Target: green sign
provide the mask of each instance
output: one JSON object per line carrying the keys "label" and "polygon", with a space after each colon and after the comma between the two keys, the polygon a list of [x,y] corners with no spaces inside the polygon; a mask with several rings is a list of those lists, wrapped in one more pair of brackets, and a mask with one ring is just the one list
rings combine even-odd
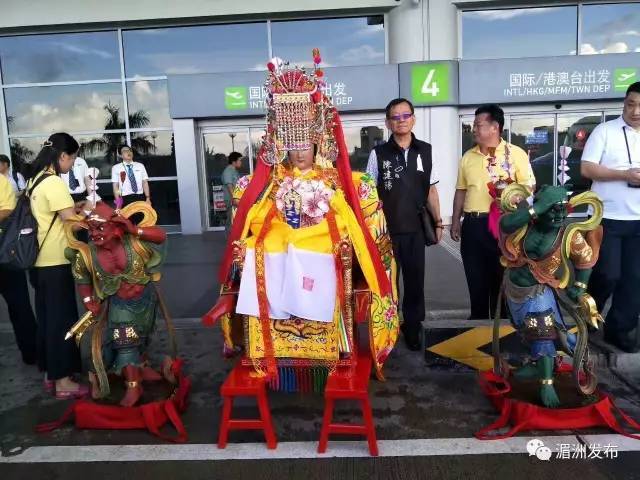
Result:
{"label": "green sign", "polygon": [[419,104],[446,102],[450,100],[450,65],[447,63],[429,63],[431,64],[413,65],[411,71],[411,83],[412,101]]}
{"label": "green sign", "polygon": [[626,91],[630,85],[640,80],[637,74],[637,69],[633,68],[617,68],[614,72],[614,91]]}
{"label": "green sign", "polygon": [[225,87],[224,91],[225,99],[225,108],[228,110],[243,110],[248,108],[248,88],[243,86],[235,86],[231,87]]}

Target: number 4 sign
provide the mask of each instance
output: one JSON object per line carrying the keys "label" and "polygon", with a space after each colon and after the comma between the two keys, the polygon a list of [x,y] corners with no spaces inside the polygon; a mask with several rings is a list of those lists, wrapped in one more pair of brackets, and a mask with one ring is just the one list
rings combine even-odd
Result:
{"label": "number 4 sign", "polygon": [[428,64],[413,65],[411,71],[412,101],[417,104],[425,104],[440,103],[449,101],[450,68],[448,63],[432,63]]}

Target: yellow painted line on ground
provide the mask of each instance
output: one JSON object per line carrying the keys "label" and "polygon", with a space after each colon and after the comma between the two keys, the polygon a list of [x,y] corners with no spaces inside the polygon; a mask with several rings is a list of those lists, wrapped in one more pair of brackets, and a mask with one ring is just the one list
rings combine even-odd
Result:
{"label": "yellow painted line on ground", "polygon": [[[493,368],[493,357],[479,350],[480,347],[492,342],[493,332],[493,327],[489,326],[479,326],[430,347],[427,350],[443,357],[450,358],[460,363],[464,364],[481,371]],[[504,337],[512,333],[516,330],[508,324],[500,327],[499,334],[500,338]]]}

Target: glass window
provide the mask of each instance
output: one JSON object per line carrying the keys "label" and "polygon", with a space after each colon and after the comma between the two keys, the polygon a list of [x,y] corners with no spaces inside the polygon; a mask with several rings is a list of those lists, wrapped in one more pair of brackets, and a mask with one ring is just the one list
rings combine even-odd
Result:
{"label": "glass window", "polygon": [[58,131],[80,131],[124,129],[122,88],[120,83],[77,85],[42,87],[14,88],[5,89],[5,100],[10,134],[33,133],[49,134]]}
{"label": "glass window", "polygon": [[145,81],[127,82],[127,95],[130,120],[130,128],[161,127],[171,127],[171,122],[168,98],[167,81]]}
{"label": "glass window", "polygon": [[165,177],[176,176],[176,163],[173,132],[169,131],[153,131],[151,132],[140,132],[132,133],[131,140],[132,147],[134,151],[134,160],[145,165],[147,172],[150,177]]}
{"label": "glass window", "polygon": [[123,41],[126,73],[127,77],[214,72],[229,71],[258,70],[266,69],[268,58],[268,39],[266,23],[247,23],[243,24],[213,25],[206,26],[129,30],[123,32]]}
{"label": "glass window", "polygon": [[2,67],[3,80],[4,84],[72,81],[120,78],[120,65],[117,35],[115,31],[99,32],[40,35],[31,35],[0,38],[0,63]]}
{"label": "glass window", "polygon": [[10,151],[13,168],[20,172],[27,178],[31,176],[31,164],[41,149],[43,143],[47,137],[38,137],[36,138],[31,137],[27,138],[12,138],[10,141]]}
{"label": "glass window", "polygon": [[567,6],[565,7],[553,7],[466,11],[462,13],[462,41],[463,59],[476,59],[517,57],[553,56],[575,54],[577,39],[577,6]]}
{"label": "glass window", "polygon": [[[85,159],[90,167],[95,167],[99,169],[100,173],[99,180],[106,180],[110,179],[111,166],[117,161],[116,150],[117,152],[117,146],[125,142],[125,133],[117,134],[73,135],[80,145],[79,156]],[[10,142],[12,159],[23,167],[23,172],[29,174],[28,166],[35,158],[42,147],[43,142],[47,139],[47,136],[39,137],[11,138]]]}
{"label": "glass window", "polygon": [[[152,205],[158,215],[157,225],[176,225],[180,224],[180,216],[177,180],[159,180],[155,181],[151,180],[149,184],[151,195]],[[114,198],[111,183],[100,182],[98,192],[104,202],[109,203],[112,207],[114,204]]]}
{"label": "glass window", "polygon": [[513,116],[511,119],[511,143],[520,147],[528,153],[533,171],[536,179],[536,186],[546,185],[554,185],[556,175],[554,153],[554,137],[555,121],[554,116],[533,116],[527,117]]}
{"label": "glass window", "polygon": [[[251,174],[255,168],[255,164],[258,152],[263,142],[263,140],[266,134],[266,129],[259,127],[250,128],[251,155],[251,159],[249,167]],[[244,164],[242,168],[245,168]]]}
{"label": "glass window", "polygon": [[621,4],[587,5],[582,6],[582,36],[580,48],[580,54],[640,52],[640,2]]}
{"label": "glass window", "polygon": [[[211,133],[204,133],[204,152],[208,213],[209,227],[225,227],[228,213],[224,201],[224,193],[222,182],[222,172],[228,165],[228,155],[233,151],[239,152],[246,156],[249,151],[249,137],[247,131]],[[243,160],[239,175],[243,176],[249,173],[248,160]]]}
{"label": "glass window", "polygon": [[474,117],[464,117],[461,122],[461,155],[464,155],[465,152],[472,148],[475,144],[472,131],[473,127]]}
{"label": "glass window", "polygon": [[100,172],[99,180],[110,180],[111,176],[111,167],[119,161],[117,154],[118,147],[126,142],[126,137],[124,133],[116,134],[78,135],[74,136],[79,143],[81,147],[79,155],[84,158],[89,166],[98,168]]}
{"label": "glass window", "polygon": [[[476,117],[472,116],[464,116],[461,121],[461,155],[476,145],[473,134],[473,123]],[[501,136],[505,141],[509,141],[509,121],[508,116],[505,115],[505,122]]]}
{"label": "glass window", "polygon": [[605,121],[608,121],[613,120],[621,116],[622,114],[622,108],[619,110],[611,110],[605,111]]}
{"label": "glass window", "polygon": [[353,171],[365,172],[371,150],[378,144],[384,143],[385,139],[385,130],[383,125],[365,126],[356,126],[344,125],[344,132],[345,140],[349,153],[351,167]]}
{"label": "glass window", "polygon": [[311,66],[312,62],[312,49],[316,47],[320,49],[322,60],[322,65],[326,67],[333,66],[356,65],[381,64],[385,63],[385,40],[383,20],[382,16],[368,17],[272,22],[271,26],[273,54],[293,64]]}

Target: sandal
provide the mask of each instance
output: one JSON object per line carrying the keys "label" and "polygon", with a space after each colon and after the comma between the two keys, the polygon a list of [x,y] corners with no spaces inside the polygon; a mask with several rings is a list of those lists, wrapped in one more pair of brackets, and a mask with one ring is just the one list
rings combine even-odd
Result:
{"label": "sandal", "polygon": [[46,394],[47,393],[51,394],[54,392],[55,386],[55,381],[53,380],[49,380],[45,379],[44,381],[43,379],[43,388]]}
{"label": "sandal", "polygon": [[85,385],[78,385],[78,388],[74,390],[60,390],[56,389],[55,396],[56,399],[64,400],[69,399],[78,399],[83,398],[89,395],[89,387]]}

